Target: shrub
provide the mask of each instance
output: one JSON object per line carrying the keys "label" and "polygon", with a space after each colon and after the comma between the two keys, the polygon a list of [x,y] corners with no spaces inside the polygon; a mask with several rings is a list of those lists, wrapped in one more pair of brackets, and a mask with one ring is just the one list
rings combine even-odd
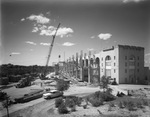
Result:
{"label": "shrub", "polygon": [[129,101],[126,107],[129,111],[134,111],[135,109],[135,105],[133,101]]}
{"label": "shrub", "polygon": [[62,98],[61,97],[56,99],[55,100],[55,107],[57,108],[64,102]]}
{"label": "shrub", "polygon": [[71,107],[71,112],[77,111],[76,110],[76,106],[72,106],[74,107]]}
{"label": "shrub", "polygon": [[100,83],[100,88],[102,88],[105,93],[105,89],[108,89],[109,80],[110,79],[105,77],[107,76],[102,76]]}
{"label": "shrub", "polygon": [[75,106],[76,105],[73,99],[69,98],[66,98],[65,103],[67,107],[71,108]]}
{"label": "shrub", "polygon": [[124,106],[122,102],[120,101],[118,106],[120,107],[118,108],[124,108]]}
{"label": "shrub", "polygon": [[109,105],[111,107],[115,107],[115,105],[112,101]]}
{"label": "shrub", "polygon": [[149,105],[147,100],[143,99],[143,105],[148,106]]}
{"label": "shrub", "polygon": [[140,102],[139,100],[136,104],[137,108],[143,108],[141,100]]}
{"label": "shrub", "polygon": [[58,108],[58,112],[61,114],[66,114],[70,111],[68,111],[66,106],[64,102],[62,103],[61,104]]}
{"label": "shrub", "polygon": [[62,79],[57,79],[57,83],[56,86],[57,90],[61,91],[68,90],[69,86],[69,82],[65,81]]}
{"label": "shrub", "polygon": [[97,106],[103,105],[103,100],[101,99],[96,98],[92,98],[91,97],[90,102],[94,107],[99,107]]}
{"label": "shrub", "polygon": [[68,96],[67,95],[66,100],[72,100],[75,104],[76,105],[80,106],[82,101],[82,98],[74,96]]}

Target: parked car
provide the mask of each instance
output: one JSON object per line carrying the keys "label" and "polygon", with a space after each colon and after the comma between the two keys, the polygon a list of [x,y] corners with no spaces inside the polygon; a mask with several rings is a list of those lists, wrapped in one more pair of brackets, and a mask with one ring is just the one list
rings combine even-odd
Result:
{"label": "parked car", "polygon": [[55,90],[51,90],[47,93],[43,94],[43,98],[45,99],[49,99],[57,97],[63,96],[63,92],[61,91]]}

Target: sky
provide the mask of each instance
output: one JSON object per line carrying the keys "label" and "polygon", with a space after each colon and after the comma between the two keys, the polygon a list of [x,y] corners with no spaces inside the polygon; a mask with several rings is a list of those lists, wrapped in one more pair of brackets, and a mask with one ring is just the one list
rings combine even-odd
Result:
{"label": "sky", "polygon": [[[47,58],[50,44],[51,44],[53,36],[59,23],[61,23],[56,36],[50,59],[49,64],[50,65],[55,62],[66,60],[73,55],[75,56],[78,51],[79,54],[82,49],[87,54],[89,50],[93,53],[97,53],[102,50],[118,44],[125,45],[140,46],[145,48],[145,63],[150,66],[150,6],[148,0],[91,0],[93,1],[87,0],[78,1],[76,0],[36,0],[38,1],[30,0],[1,0],[1,34],[0,49],[1,51],[0,64],[5,64],[9,63],[17,65],[45,65]],[[61,56],[59,60],[59,55]]]}

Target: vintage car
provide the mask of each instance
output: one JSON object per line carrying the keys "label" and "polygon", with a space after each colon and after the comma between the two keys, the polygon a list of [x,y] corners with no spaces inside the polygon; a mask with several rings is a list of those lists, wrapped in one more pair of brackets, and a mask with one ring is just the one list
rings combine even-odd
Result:
{"label": "vintage car", "polygon": [[49,99],[57,97],[63,96],[63,92],[62,91],[54,90],[50,90],[50,91],[44,94],[43,95],[44,100],[45,99]]}

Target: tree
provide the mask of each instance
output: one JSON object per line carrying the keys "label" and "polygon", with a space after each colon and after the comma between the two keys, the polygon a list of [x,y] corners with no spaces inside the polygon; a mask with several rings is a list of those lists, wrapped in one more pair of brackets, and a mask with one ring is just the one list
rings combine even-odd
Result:
{"label": "tree", "polygon": [[10,98],[7,94],[5,97],[5,99],[2,104],[4,108],[8,109],[7,110],[7,117],[9,117],[9,104]]}
{"label": "tree", "polygon": [[57,90],[61,91],[68,90],[69,86],[69,82],[67,81],[62,80],[64,79],[57,79],[57,83],[56,86]]}
{"label": "tree", "polygon": [[104,89],[103,90],[104,93],[108,88],[109,80],[108,76],[106,79],[106,76],[102,76],[100,83],[100,88]]}

